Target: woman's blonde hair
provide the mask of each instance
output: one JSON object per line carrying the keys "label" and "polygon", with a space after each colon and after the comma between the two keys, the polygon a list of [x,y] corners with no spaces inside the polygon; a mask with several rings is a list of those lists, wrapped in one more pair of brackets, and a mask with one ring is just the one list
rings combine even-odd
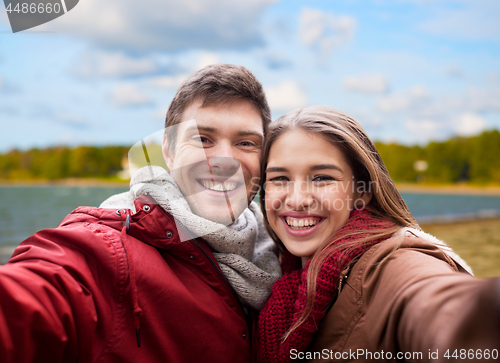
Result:
{"label": "woman's blonde hair", "polygon": [[[374,145],[358,122],[346,114],[331,108],[320,106],[312,106],[290,112],[271,123],[263,147],[261,163],[261,179],[260,200],[262,211],[266,216],[265,191],[266,171],[271,147],[278,138],[289,131],[298,130],[321,135],[328,141],[341,149],[353,172],[355,181],[359,185],[370,189],[363,192],[371,193],[371,199],[367,206],[376,217],[390,222],[394,227],[381,230],[358,231],[354,234],[365,234],[369,236],[356,241],[356,245],[362,243],[367,244],[377,239],[388,238],[402,227],[420,228],[396,188],[388,173],[387,169]],[[338,236],[332,241],[325,241],[325,245],[315,253],[308,270],[307,281],[307,299],[306,306],[300,318],[285,335],[284,340],[299,326],[306,321],[312,310],[316,293],[316,279],[323,263],[334,252],[348,247],[354,243],[335,244],[336,241],[347,236]],[[265,217],[266,228],[275,242],[283,251],[284,245],[270,227]]]}

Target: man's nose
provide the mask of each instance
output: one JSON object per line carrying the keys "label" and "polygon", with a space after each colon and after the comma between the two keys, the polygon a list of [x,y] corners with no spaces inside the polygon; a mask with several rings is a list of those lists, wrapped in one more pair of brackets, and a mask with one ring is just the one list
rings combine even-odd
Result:
{"label": "man's nose", "polygon": [[234,158],[233,145],[225,140],[219,142],[213,147],[205,150],[207,157],[213,157],[230,158]]}
{"label": "man's nose", "polygon": [[214,173],[223,173],[229,177],[238,171],[240,165],[239,161],[234,158],[233,148],[231,144],[226,142],[221,142],[216,146],[210,149],[206,149],[207,153],[207,157],[210,167]]}
{"label": "man's nose", "polygon": [[302,210],[307,209],[312,207],[314,203],[314,198],[310,189],[309,183],[294,182],[290,187],[287,194],[286,199],[286,205],[289,209],[296,210]]}
{"label": "man's nose", "polygon": [[233,158],[229,157],[209,157],[208,160],[209,166],[211,170],[214,174],[222,174],[228,177],[230,177],[236,173],[239,169],[240,165],[239,161]]}

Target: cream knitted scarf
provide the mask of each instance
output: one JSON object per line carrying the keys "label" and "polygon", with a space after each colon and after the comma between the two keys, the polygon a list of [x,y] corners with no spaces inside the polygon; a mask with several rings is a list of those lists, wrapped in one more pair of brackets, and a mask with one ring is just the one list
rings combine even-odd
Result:
{"label": "cream knitted scarf", "polygon": [[270,295],[273,283],[281,276],[281,269],[277,254],[277,249],[274,243],[267,233],[263,223],[263,217],[257,204],[252,202],[246,210],[231,224],[227,226],[205,219],[193,213],[174,180],[163,168],[154,166],[142,168],[132,176],[130,191],[112,196],[101,204],[100,208],[126,208],[134,210],[133,200],[144,193],[148,193],[161,207],[175,218],[176,222],[181,225],[194,236],[201,237],[215,250],[213,254],[226,278],[238,295],[241,301],[255,309],[260,310]]}

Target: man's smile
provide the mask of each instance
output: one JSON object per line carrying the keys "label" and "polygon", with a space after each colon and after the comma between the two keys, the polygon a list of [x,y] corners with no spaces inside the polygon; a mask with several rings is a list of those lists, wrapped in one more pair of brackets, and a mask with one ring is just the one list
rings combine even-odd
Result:
{"label": "man's smile", "polygon": [[219,192],[227,192],[232,191],[236,189],[242,185],[242,183],[234,181],[227,180],[225,181],[214,181],[210,179],[198,179],[197,182],[206,189]]}

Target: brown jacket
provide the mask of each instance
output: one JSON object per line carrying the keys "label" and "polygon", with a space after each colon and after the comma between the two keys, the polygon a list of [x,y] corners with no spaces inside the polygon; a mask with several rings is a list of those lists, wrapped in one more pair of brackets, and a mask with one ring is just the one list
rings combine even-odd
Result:
{"label": "brown jacket", "polygon": [[[406,236],[394,237],[369,249],[349,271],[345,271],[339,287],[341,291],[336,301],[323,320],[306,357],[316,362],[380,361],[438,362],[455,361],[453,355],[463,358],[470,362],[477,361],[486,354],[500,354],[500,278],[478,280],[470,275],[450,257],[433,243],[406,233]],[[492,355],[489,361],[496,361]]]}

